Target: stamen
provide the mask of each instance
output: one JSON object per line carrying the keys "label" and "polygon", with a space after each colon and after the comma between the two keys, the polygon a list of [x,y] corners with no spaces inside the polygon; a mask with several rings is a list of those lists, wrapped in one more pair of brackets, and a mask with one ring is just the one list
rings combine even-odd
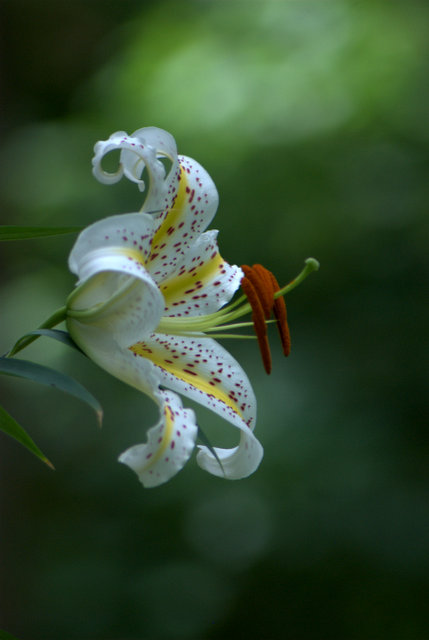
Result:
{"label": "stamen", "polygon": [[[291,345],[289,326],[288,328],[286,303],[283,297],[279,297],[274,300],[273,311],[275,316],[284,354],[286,356],[290,355]],[[271,272],[268,272],[271,279],[274,292],[281,291],[277,280]]]}
{"label": "stamen", "polygon": [[268,375],[271,371],[271,355],[268,341],[264,310],[256,289],[250,279],[245,276],[241,282],[241,286],[249,302],[252,309],[252,318],[265,370]]}
{"label": "stamen", "polygon": [[266,320],[270,318],[274,300],[273,296],[274,294],[271,280],[268,275],[264,273],[266,271],[262,265],[253,265],[253,267],[249,267],[248,265],[242,265],[241,267],[246,277],[252,284],[262,305]]}
{"label": "stamen", "polygon": [[266,310],[264,306],[265,316],[267,320],[270,318],[273,307],[274,301],[274,292],[273,282],[271,278],[271,272],[264,267],[260,264],[253,264],[253,271],[260,282],[260,299],[262,294],[266,300]]}
{"label": "stamen", "polygon": [[290,354],[291,345],[290,334],[287,319],[287,311],[285,302],[282,296],[275,297],[275,294],[282,291],[274,275],[268,270],[260,264],[256,264],[251,267],[244,265],[241,267],[245,275],[241,283],[244,292],[247,296],[253,313],[252,318],[258,339],[265,368],[268,373],[271,369],[271,357],[269,354],[269,361],[266,354],[269,352],[266,324],[262,322],[261,310],[266,320],[269,320],[272,311],[274,313],[284,355],[287,356]]}

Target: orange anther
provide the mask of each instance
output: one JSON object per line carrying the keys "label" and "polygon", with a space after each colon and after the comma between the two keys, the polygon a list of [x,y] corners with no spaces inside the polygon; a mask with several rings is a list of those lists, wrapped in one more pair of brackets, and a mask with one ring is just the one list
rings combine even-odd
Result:
{"label": "orange anther", "polygon": [[268,374],[271,370],[271,355],[267,335],[266,322],[273,311],[281,341],[284,356],[289,356],[291,345],[290,334],[287,319],[287,309],[283,297],[274,298],[274,294],[281,289],[274,275],[260,264],[256,264],[251,267],[245,264],[241,267],[245,275],[241,282],[242,288],[249,301],[252,311],[252,318],[260,349],[265,369]]}
{"label": "orange anther", "polygon": [[262,305],[265,317],[268,321],[270,317],[273,306],[274,299],[273,298],[273,288],[269,273],[262,265],[256,264],[251,267],[244,265],[242,267],[246,277],[250,280],[254,287]]}
{"label": "orange anther", "polygon": [[[274,300],[273,312],[277,322],[277,325],[281,341],[284,355],[286,356],[290,355],[291,345],[290,333],[287,320],[287,313],[286,304],[283,297],[279,297]],[[274,275],[269,271],[273,286],[274,293],[280,290],[279,285]]]}
{"label": "orange anther", "polygon": [[268,375],[271,371],[271,354],[267,334],[264,310],[259,297],[257,290],[249,278],[246,275],[241,281],[241,286],[247,298],[252,309],[252,319],[260,350],[265,370]]}

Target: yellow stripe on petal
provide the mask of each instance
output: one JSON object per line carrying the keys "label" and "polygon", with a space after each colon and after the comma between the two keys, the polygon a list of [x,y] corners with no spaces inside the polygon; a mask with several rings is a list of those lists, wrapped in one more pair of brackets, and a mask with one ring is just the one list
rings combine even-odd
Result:
{"label": "yellow stripe on petal", "polygon": [[115,247],[112,251],[112,253],[125,256],[135,261],[135,262],[144,266],[146,263],[144,257],[140,251],[126,247]]}
{"label": "yellow stripe on petal", "polygon": [[165,424],[162,436],[159,436],[163,439],[159,442],[159,447],[149,460],[144,469],[146,471],[156,464],[161,458],[167,447],[172,438],[173,432],[174,421],[174,417],[170,408],[167,405],[164,409]]}
{"label": "yellow stripe on petal", "polygon": [[[143,485],[147,487],[152,487],[164,483],[181,470],[191,455],[194,448],[198,431],[194,411],[184,408],[178,395],[161,389],[155,392],[154,398],[160,407],[162,416],[158,423],[147,432],[147,443],[134,445],[121,454],[119,461],[125,464],[135,471]],[[137,358],[132,358],[135,363]]]}
{"label": "yellow stripe on petal", "polygon": [[193,269],[187,271],[181,275],[175,277],[168,280],[164,283],[160,287],[165,299],[167,307],[175,300],[191,296],[197,299],[202,296],[198,292],[204,288],[208,283],[216,277],[216,274],[220,272],[224,264],[224,261],[219,253],[216,253],[211,259],[203,264],[203,266],[198,266]]}
{"label": "yellow stripe on petal", "polygon": [[188,183],[186,172],[182,166],[180,166],[180,178],[177,196],[172,207],[167,214],[154,236],[152,242],[152,253],[156,251],[164,242],[164,238],[172,235],[177,228],[178,225],[183,212],[187,197],[187,192],[186,190]]}
{"label": "yellow stripe on petal", "polygon": [[231,410],[242,420],[244,419],[242,413],[238,407],[232,393],[229,394],[220,387],[221,381],[214,376],[211,380],[207,380],[191,370],[191,366],[187,370],[186,363],[182,366],[179,366],[172,362],[168,361],[159,354],[154,352],[154,350],[147,347],[145,343],[138,343],[129,348],[132,352],[151,361],[156,365],[187,385],[192,386],[206,395],[222,403]]}

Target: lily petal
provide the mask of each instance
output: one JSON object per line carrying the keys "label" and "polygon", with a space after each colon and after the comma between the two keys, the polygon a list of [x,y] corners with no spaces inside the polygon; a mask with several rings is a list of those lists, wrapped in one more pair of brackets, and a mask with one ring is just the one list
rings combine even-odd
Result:
{"label": "lily petal", "polygon": [[[144,204],[146,211],[162,211],[171,207],[176,194],[179,170],[176,144],[174,138],[167,132],[156,127],[146,127],[136,131],[130,136],[122,130],[111,135],[108,140],[97,142],[94,148],[95,154],[92,161],[94,176],[101,182],[105,184],[112,184],[118,182],[124,175],[131,181],[136,183],[141,191],[145,191],[146,186],[142,178],[143,169],[146,167],[150,179],[149,187]],[[121,150],[119,167],[115,173],[109,173],[103,170],[101,163],[104,156],[114,150]],[[165,157],[172,163],[167,176],[160,158]]]}
{"label": "lily petal", "polygon": [[218,450],[225,462],[225,468],[221,470],[216,460],[206,447],[201,447],[198,463],[211,473],[233,479],[248,476],[258,467],[263,455],[263,448],[252,433],[256,420],[256,400],[250,383],[244,371],[231,355],[215,341],[208,338],[173,336],[156,333],[132,346],[131,351],[156,365],[161,384],[190,398],[215,412],[238,428],[242,432],[239,446],[231,450],[223,449]]}
{"label": "lily petal", "polygon": [[195,413],[190,409],[184,409],[179,397],[172,392],[160,391],[157,395],[161,416],[159,423],[148,431],[146,444],[134,445],[122,453],[118,458],[119,462],[126,464],[137,474],[144,487],[152,487],[164,483],[181,470],[191,455],[194,448],[198,430],[195,419]]}
{"label": "lily petal", "polygon": [[160,407],[160,421],[147,432],[147,443],[134,445],[121,454],[119,461],[127,465],[136,472],[143,485],[147,487],[157,486],[167,481],[181,469],[190,457],[194,448],[198,430],[193,410],[182,408],[181,399],[174,393],[159,389],[159,373],[151,362],[143,358],[137,358],[130,350],[119,347],[108,331],[99,330],[97,326],[85,325],[69,317],[67,323],[68,329],[74,340],[91,359],[102,368],[117,378],[150,396]]}
{"label": "lily petal", "polygon": [[239,267],[228,264],[220,255],[216,241],[217,231],[213,230],[202,234],[195,242],[182,259],[178,272],[175,276],[166,279],[159,285],[165,300],[165,316],[195,316],[214,312],[230,301],[240,284],[243,274]]}
{"label": "lily petal", "polygon": [[107,217],[94,223],[83,230],[79,235],[69,257],[69,269],[82,279],[86,279],[83,269],[88,254],[98,249],[120,248],[124,254],[130,255],[144,265],[150,253],[152,235],[157,224],[149,214],[135,213],[130,213]]}
{"label": "lily petal", "polygon": [[148,238],[152,223],[151,217],[138,213],[108,218],[96,223],[85,229],[79,237],[70,255],[69,262],[70,269],[79,277],[79,287],[69,296],[68,305],[70,315],[76,317],[81,322],[95,325],[100,329],[108,329],[120,345],[127,347],[143,334],[154,330],[158,324],[165,304],[161,292],[144,266],[144,260],[148,253]]}
{"label": "lily petal", "polygon": [[224,477],[230,480],[241,479],[250,475],[258,468],[263,456],[263,448],[252,432],[246,432],[242,431],[240,435],[240,442],[238,446],[231,449],[227,449],[214,447],[214,450],[221,463],[222,467],[220,467],[218,460],[206,446],[198,445],[199,451],[197,455],[197,462],[201,468],[218,477]]}
{"label": "lily petal", "polygon": [[[131,137],[139,139],[140,144],[155,149],[158,164],[160,158],[167,159],[171,165],[165,178],[161,183],[157,172],[151,171],[151,166],[145,162],[150,179],[149,189],[144,204],[144,211],[152,213],[161,212],[172,207],[177,194],[180,170],[175,139],[166,131],[156,127],[145,127],[134,132]],[[131,179],[137,169],[137,175],[141,176],[143,169],[143,160],[136,162],[135,153],[135,147],[131,149],[126,147],[122,150],[120,159],[124,166],[125,175]]]}
{"label": "lily petal", "polygon": [[178,187],[177,196],[171,209],[157,217],[157,228],[153,238],[150,271],[158,283],[177,273],[183,258],[196,239],[206,228],[215,215],[218,204],[218,196],[216,188],[210,176],[201,165],[191,158],[180,156],[180,175],[178,179]]}

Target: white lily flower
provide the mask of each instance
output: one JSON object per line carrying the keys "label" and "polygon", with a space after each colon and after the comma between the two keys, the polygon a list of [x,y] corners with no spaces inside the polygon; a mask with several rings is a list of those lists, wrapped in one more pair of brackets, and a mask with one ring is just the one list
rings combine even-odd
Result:
{"label": "white lily flower", "polygon": [[[263,448],[253,433],[256,421],[256,400],[247,376],[235,359],[210,336],[226,327],[225,322],[250,312],[251,308],[242,298],[240,310],[234,302],[226,307],[245,276],[239,267],[230,265],[220,256],[216,240],[217,231],[205,231],[217,209],[218,197],[215,185],[205,170],[196,161],[184,156],[178,156],[174,139],[165,131],[151,127],[138,130],[131,137],[121,131],[95,146],[94,174],[103,183],[114,183],[124,175],[145,190],[142,174],[145,167],[150,181],[141,212],[108,217],[90,226],[80,234],[69,258],[70,269],[79,277],[78,285],[67,301],[67,327],[74,340],[91,359],[111,374],[152,397],[160,409],[160,421],[148,431],[147,442],[130,447],[118,459],[136,472],[144,487],[156,486],[168,480],[182,468],[192,453],[198,431],[194,411],[183,407],[177,392],[211,409],[239,430],[239,444],[233,449],[215,448],[216,456],[207,446],[200,446],[197,460],[200,466],[215,475],[232,479],[244,478],[255,471],[263,457]],[[106,173],[101,166],[103,156],[111,150],[120,150],[119,170],[113,174]]]}

